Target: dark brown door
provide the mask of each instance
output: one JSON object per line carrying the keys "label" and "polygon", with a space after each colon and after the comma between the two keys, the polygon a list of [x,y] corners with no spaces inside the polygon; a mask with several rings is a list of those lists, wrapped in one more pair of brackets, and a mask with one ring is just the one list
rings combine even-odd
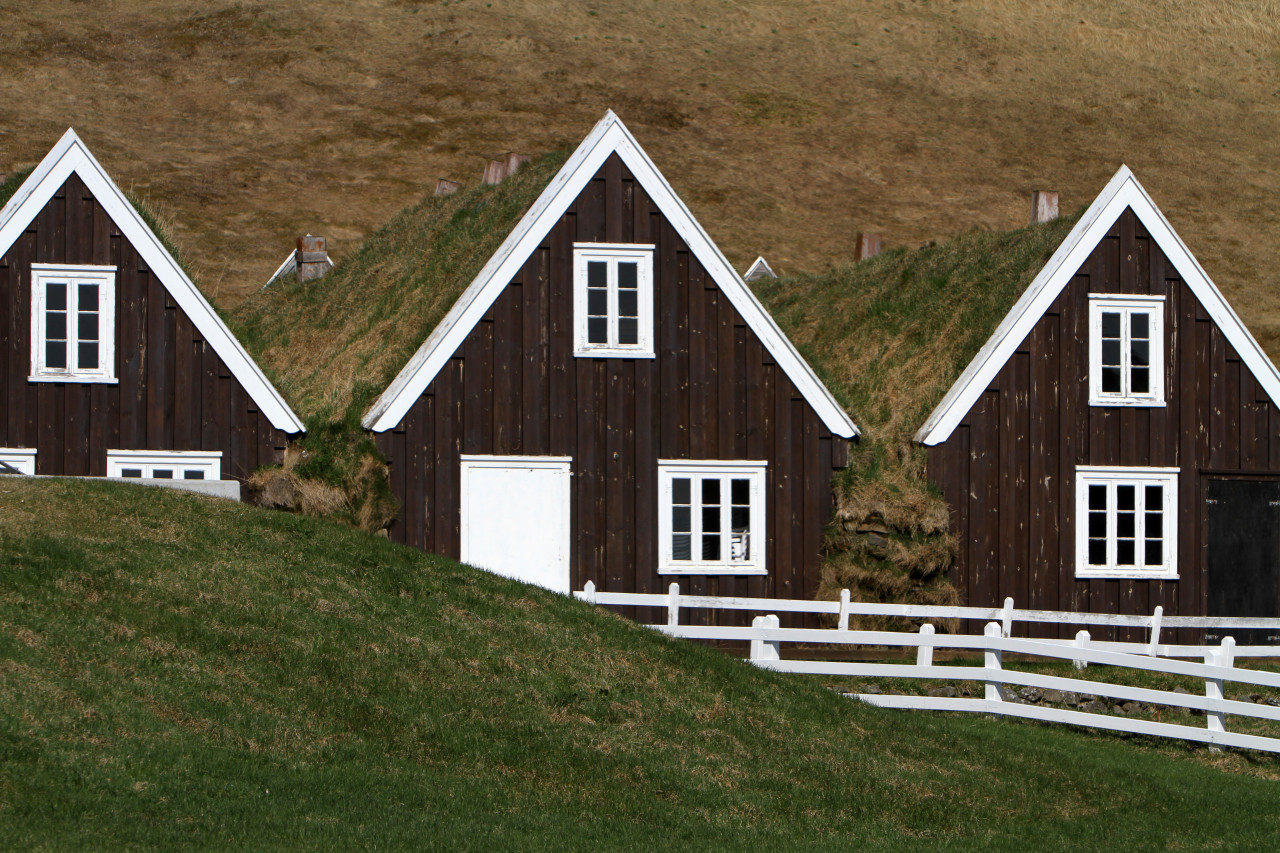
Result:
{"label": "dark brown door", "polygon": [[[1280,481],[1214,478],[1207,481],[1207,616],[1280,617]],[[1280,639],[1273,631],[1236,629],[1224,631],[1206,631],[1206,642],[1218,642],[1224,634],[1232,634],[1238,644],[1257,645],[1275,643]]]}

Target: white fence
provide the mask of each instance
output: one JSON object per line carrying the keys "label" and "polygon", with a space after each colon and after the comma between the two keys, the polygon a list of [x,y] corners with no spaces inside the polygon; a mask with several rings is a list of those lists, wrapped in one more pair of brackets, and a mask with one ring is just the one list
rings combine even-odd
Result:
{"label": "white fence", "polygon": [[[1280,632],[1280,620],[1206,617],[1163,617],[1160,607],[1150,617],[1020,610],[1007,598],[1004,609],[851,603],[846,589],[839,602],[685,596],[673,582],[668,595],[600,592],[590,583],[574,596],[594,604],[667,607],[668,624],[649,626],[676,638],[750,642],[750,663],[773,671],[836,676],[982,682],[984,697],[890,695],[866,693],[849,695],[881,707],[974,712],[1034,719],[1280,753],[1280,739],[1227,731],[1228,715],[1280,722],[1280,706],[1224,698],[1223,685],[1228,682],[1280,689],[1280,673],[1237,668],[1234,661],[1240,656],[1274,657],[1280,649],[1268,646],[1238,647],[1229,635],[1217,646],[1178,646],[1159,643],[1162,628],[1271,629]],[[1204,696],[1006,669],[1002,666],[1005,652],[1052,660],[1070,660],[1081,670],[1092,664],[1189,677],[1204,682]],[[1023,702],[1005,686],[1094,696],[1205,714],[1205,727],[1134,718]],[[915,664],[782,660],[781,644],[916,648]],[[1101,625],[1146,629],[1150,636],[1146,643],[1094,642],[1083,629],[1071,640],[1011,638],[1012,624],[1019,622]],[[983,635],[941,635],[927,622],[918,631],[855,631],[848,628],[849,616],[862,614],[930,619],[988,619]],[[751,627],[679,625],[680,611],[692,608],[771,611],[755,617]],[[836,615],[837,627],[829,629],[781,628],[775,612],[804,612]],[[934,664],[934,649],[982,651],[983,666]],[[1201,663],[1173,658],[1201,658]]]}

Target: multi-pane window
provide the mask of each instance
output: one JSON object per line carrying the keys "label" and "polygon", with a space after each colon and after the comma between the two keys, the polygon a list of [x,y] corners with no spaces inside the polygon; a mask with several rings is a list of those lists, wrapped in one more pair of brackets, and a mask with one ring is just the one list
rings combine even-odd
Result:
{"label": "multi-pane window", "polygon": [[575,300],[575,354],[582,356],[619,356],[640,357],[653,355],[653,304],[652,287],[653,246],[637,244],[576,244],[574,252]]}
{"label": "multi-pane window", "polygon": [[764,574],[765,462],[714,462],[667,460],[659,462],[659,507],[660,571],[666,573],[712,574]]}
{"label": "multi-pane window", "polygon": [[114,382],[114,317],[115,267],[69,266],[32,264],[31,380],[43,381]]}
{"label": "multi-pane window", "polygon": [[1129,468],[1106,468],[1080,465],[1077,469],[1077,577],[1176,577],[1176,499],[1177,469]]}
{"label": "multi-pane window", "polygon": [[151,451],[107,450],[107,477],[133,479],[220,480],[221,452],[193,451]]}
{"label": "multi-pane window", "polygon": [[36,450],[25,448],[0,448],[0,474],[14,474],[35,475]]}
{"label": "multi-pane window", "polygon": [[1090,295],[1090,401],[1092,405],[1125,405],[1156,406],[1164,404],[1164,338],[1163,331],[1164,297]]}

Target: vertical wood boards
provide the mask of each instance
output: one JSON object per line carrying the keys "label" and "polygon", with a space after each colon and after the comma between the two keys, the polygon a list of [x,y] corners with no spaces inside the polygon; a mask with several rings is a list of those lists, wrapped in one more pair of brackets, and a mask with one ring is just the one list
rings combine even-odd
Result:
{"label": "vertical wood boards", "polygon": [[[1030,332],[947,441],[928,449],[928,472],[951,507],[952,526],[961,547],[951,574],[966,604],[998,606],[1006,596],[1030,608],[1149,614],[1159,604],[1167,615],[1203,615],[1205,594],[1203,472],[1273,474],[1280,472],[1280,414],[1222,333],[1131,211],[1126,210]],[[1075,471],[1079,465],[1179,468],[1177,503],[1178,580],[1076,579]],[[1089,293],[1151,294],[1165,296],[1165,406],[1144,408],[1089,406]],[[1096,630],[1095,639],[1124,637],[1112,630]],[[1180,642],[1197,641],[1189,632]]]}
{"label": "vertical wood boards", "polygon": [[[223,475],[242,480],[259,465],[280,461],[288,436],[273,427],[200,336],[199,332],[77,176],[71,175],[0,261],[0,446],[35,447],[39,474],[105,476],[108,449],[213,450],[223,452]],[[30,382],[31,286],[30,264],[116,265],[115,324],[116,383]]]}
{"label": "vertical wood boards", "polygon": [[[674,579],[688,593],[810,597],[816,594],[823,532],[832,512],[831,470],[847,458],[843,439],[833,437],[675,231],[616,157],[611,158],[527,259],[499,297],[397,427],[376,438],[388,460],[401,512],[392,527],[392,538],[456,558],[461,511],[456,485],[461,453],[572,456],[571,583],[578,590],[589,580],[605,591],[665,592]],[[659,459],[766,460],[766,577],[676,576],[658,574],[658,463]],[[600,240],[654,243],[655,358],[578,358],[573,355],[573,244]],[[417,422],[429,424],[415,456]],[[419,525],[408,516],[421,513],[426,522]]]}

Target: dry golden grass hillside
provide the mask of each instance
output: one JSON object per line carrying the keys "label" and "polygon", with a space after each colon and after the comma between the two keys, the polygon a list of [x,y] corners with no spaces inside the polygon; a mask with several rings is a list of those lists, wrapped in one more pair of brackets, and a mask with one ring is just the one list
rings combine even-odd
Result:
{"label": "dry golden grass hillside", "polygon": [[121,184],[166,210],[204,288],[227,308],[263,282],[303,230],[327,234],[338,257],[445,175],[475,182],[486,159],[510,150],[535,153],[573,145],[610,106],[624,118],[727,253],[740,266],[763,252],[782,271],[817,270],[849,257],[856,230],[882,231],[889,245],[914,245],[976,228],[1004,230],[1024,223],[1032,188],[1058,189],[1069,210],[1088,202],[1121,161],[1131,165],[1273,355],[1280,353],[1280,301],[1271,285],[1280,257],[1279,176],[1272,159],[1280,124],[1280,4],[1273,2],[939,0],[801,3],[707,0],[650,3],[507,0],[242,2],[44,0],[0,3],[7,38],[0,64],[0,173],[37,161],[67,125],[74,125]]}

